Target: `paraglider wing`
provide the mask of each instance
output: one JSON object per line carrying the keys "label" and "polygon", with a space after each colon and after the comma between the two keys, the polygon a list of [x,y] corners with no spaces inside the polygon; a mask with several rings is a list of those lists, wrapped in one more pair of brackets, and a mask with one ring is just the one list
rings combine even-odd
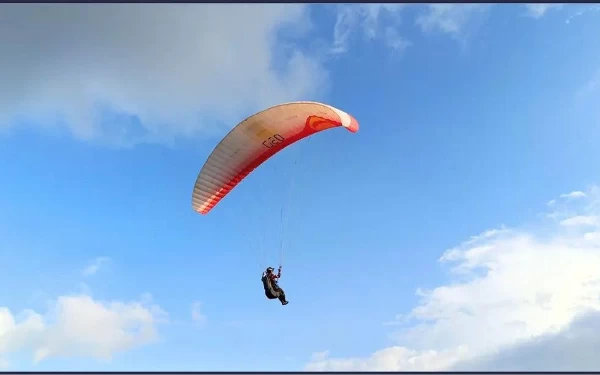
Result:
{"label": "paraglider wing", "polygon": [[239,183],[255,169],[271,157],[286,147],[300,140],[327,129],[338,127],[343,127],[354,133],[358,131],[359,127],[358,122],[350,115],[340,110],[325,104],[314,102],[292,102],[275,106],[258,113],[246,119],[235,127],[224,137],[211,154],[198,175],[193,191],[192,206],[195,211],[202,214],[206,214]]}

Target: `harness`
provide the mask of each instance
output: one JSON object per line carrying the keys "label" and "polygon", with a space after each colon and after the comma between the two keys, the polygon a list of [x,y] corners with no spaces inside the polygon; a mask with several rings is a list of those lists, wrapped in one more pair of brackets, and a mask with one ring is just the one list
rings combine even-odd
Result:
{"label": "harness", "polygon": [[274,288],[272,283],[269,277],[266,274],[262,276],[261,281],[262,281],[266,297],[269,299],[277,299],[279,296],[279,291],[275,288]]}

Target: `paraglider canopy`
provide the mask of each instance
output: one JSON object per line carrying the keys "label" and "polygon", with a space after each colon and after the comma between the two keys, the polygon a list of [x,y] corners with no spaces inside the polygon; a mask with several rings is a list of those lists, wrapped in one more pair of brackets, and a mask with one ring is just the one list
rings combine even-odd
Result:
{"label": "paraglider canopy", "polygon": [[359,125],[355,119],[345,112],[323,103],[307,102],[293,102],[281,104],[262,111],[246,119],[233,128],[221,141],[213,151],[204,165],[197,178],[193,191],[192,200],[192,206],[195,211],[201,214],[206,214],[211,210],[233,189],[247,176],[255,169],[274,155],[290,145],[321,131],[337,127],[343,127],[354,133],[358,131]]}

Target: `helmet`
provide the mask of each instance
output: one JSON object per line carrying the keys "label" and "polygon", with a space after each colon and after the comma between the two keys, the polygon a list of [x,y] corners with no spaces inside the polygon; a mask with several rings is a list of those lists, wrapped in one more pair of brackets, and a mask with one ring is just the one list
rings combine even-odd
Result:
{"label": "helmet", "polygon": [[274,268],[273,267],[269,267],[265,270],[268,272],[273,272],[274,270]]}

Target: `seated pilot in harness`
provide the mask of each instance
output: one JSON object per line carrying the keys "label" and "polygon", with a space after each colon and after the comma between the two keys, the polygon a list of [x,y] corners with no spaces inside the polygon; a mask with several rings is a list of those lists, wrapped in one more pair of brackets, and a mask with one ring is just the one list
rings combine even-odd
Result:
{"label": "seated pilot in harness", "polygon": [[274,267],[268,267],[265,272],[263,272],[261,279],[264,289],[266,297],[270,299],[279,299],[282,305],[286,305],[290,302],[286,300],[285,293],[282,288],[278,286],[278,280],[281,276],[281,265],[278,270],[278,274],[274,274]]}

